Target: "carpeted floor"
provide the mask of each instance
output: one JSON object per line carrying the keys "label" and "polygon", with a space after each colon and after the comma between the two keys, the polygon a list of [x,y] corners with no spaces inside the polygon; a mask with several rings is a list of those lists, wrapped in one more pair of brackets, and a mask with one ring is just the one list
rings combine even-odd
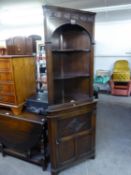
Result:
{"label": "carpeted floor", "polygon": [[[96,143],[96,160],[89,160],[82,163],[78,165],[64,171],[59,174],[62,175],[131,175],[131,97],[116,97],[108,95],[100,94],[99,99],[97,111],[97,120]],[[0,175],[48,175],[51,173],[48,171],[42,172],[41,167],[36,166],[15,158],[8,156],[3,158],[0,154]]]}

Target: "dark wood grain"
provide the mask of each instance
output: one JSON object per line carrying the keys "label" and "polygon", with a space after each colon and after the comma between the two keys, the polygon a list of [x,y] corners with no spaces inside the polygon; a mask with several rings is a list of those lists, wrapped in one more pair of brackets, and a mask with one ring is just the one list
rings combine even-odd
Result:
{"label": "dark wood grain", "polygon": [[7,54],[10,55],[32,55],[33,51],[33,44],[32,39],[28,37],[16,36],[17,37],[10,38],[6,40]]}
{"label": "dark wood grain", "polygon": [[61,109],[59,108],[54,108],[48,111],[48,122],[49,142],[51,159],[52,171],[53,172],[57,173],[62,170],[66,168],[87,158],[91,158],[91,157],[95,156],[95,132],[96,110],[96,101],[92,101],[94,102],[79,104],[81,105],[76,105],[69,108],[70,107],[65,107]]}
{"label": "dark wood grain", "polygon": [[[81,100],[86,97],[87,99],[92,98],[93,94],[93,54],[94,50],[93,46],[94,40],[94,20],[95,14],[81,11],[77,10],[73,10],[65,8],[54,7],[50,6],[44,6],[45,24],[45,43],[47,62],[48,87],[49,105],[65,103],[69,102],[73,100]],[[84,74],[86,76],[80,76]]]}
{"label": "dark wood grain", "polygon": [[43,6],[44,13],[45,43],[47,63],[48,93],[48,99],[49,103],[48,112],[48,121],[49,143],[50,148],[51,168],[52,175],[56,175],[62,170],[87,158],[95,157],[95,121],[96,101],[93,101],[93,74],[94,54],[94,23],[95,13],[87,12],[65,8],[59,7],[47,6]]}

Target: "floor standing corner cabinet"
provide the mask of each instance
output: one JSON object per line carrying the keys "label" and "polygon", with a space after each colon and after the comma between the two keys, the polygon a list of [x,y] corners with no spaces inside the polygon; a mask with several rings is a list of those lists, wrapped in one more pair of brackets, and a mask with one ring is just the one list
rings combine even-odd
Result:
{"label": "floor standing corner cabinet", "polygon": [[59,7],[47,6],[43,6],[44,16],[45,42],[47,65],[48,98],[48,114],[47,118],[49,139],[51,166],[52,175],[56,175],[63,169],[87,158],[94,158],[95,154],[95,126],[96,102],[93,98],[93,73],[94,35],[94,23],[95,13],[82,11]]}

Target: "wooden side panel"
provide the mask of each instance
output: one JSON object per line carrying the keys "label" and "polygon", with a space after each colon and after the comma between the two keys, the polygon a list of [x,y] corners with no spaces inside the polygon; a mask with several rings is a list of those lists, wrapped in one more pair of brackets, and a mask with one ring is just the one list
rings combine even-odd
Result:
{"label": "wooden side panel", "polygon": [[33,56],[32,58],[27,58],[29,57],[25,58],[24,57],[22,58],[13,58],[13,62],[12,65],[13,63],[14,80],[16,91],[16,96],[18,105],[19,103],[23,103],[26,99],[27,98],[35,93],[35,65]]}
{"label": "wooden side panel", "polygon": [[[8,117],[5,113],[5,116],[0,114],[0,142],[5,146],[8,148],[12,148],[24,151],[24,150],[28,151],[26,150],[30,149],[37,144],[40,138],[40,137],[42,130],[42,124],[40,124],[34,121],[32,122],[25,119],[26,120],[19,119],[19,117],[11,116],[9,115]],[[29,113],[28,115],[30,115]]]}

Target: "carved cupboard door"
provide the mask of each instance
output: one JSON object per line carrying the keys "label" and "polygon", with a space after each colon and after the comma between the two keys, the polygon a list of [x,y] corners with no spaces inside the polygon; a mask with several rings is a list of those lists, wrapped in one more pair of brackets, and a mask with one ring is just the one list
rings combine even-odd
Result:
{"label": "carved cupboard door", "polygon": [[85,105],[79,105],[66,110],[62,110],[56,113],[56,110],[53,116],[48,116],[49,134],[50,150],[52,169],[55,173],[55,171],[60,171],[66,167],[80,161],[81,160],[89,158],[94,157],[95,153],[94,149],[95,141],[95,123],[96,117],[95,112],[96,104],[97,103],[93,102]]}

